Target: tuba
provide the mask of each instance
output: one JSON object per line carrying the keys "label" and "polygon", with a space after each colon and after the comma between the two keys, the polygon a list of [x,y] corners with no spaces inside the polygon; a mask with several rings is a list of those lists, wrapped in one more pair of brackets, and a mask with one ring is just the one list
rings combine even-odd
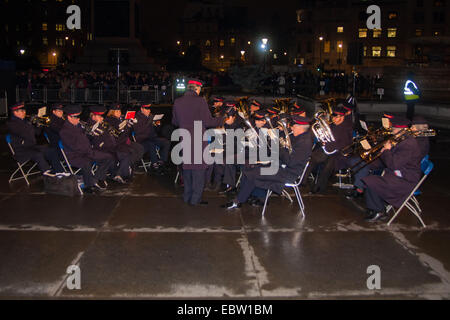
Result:
{"label": "tuba", "polygon": [[330,125],[329,117],[324,111],[320,111],[316,113],[314,117],[316,121],[312,124],[311,129],[316,138],[323,144],[335,141],[335,139],[329,125]]}
{"label": "tuba", "polygon": [[285,135],[284,139],[283,137],[281,137],[279,138],[280,142],[280,145],[288,150],[290,154],[293,152],[292,145],[291,141],[289,136],[290,134],[288,130],[287,121],[285,117],[277,122],[281,127]]}

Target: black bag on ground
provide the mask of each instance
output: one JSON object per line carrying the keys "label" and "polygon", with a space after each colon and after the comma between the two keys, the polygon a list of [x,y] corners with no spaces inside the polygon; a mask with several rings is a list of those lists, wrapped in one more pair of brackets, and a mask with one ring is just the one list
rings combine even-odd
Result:
{"label": "black bag on ground", "polygon": [[58,176],[52,177],[44,175],[44,190],[46,193],[59,195],[74,196],[81,194],[78,186],[78,182],[77,177],[73,175],[69,176]]}

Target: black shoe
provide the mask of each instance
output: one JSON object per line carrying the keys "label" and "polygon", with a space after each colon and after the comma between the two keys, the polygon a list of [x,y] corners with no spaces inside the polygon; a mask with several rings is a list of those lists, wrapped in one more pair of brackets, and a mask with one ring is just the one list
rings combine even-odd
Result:
{"label": "black shoe", "polygon": [[261,199],[257,198],[251,202],[251,206],[256,207],[262,207],[264,206],[264,202]]}
{"label": "black shoe", "polygon": [[222,208],[231,209],[241,208],[242,204],[237,202],[236,202],[232,201],[234,202],[229,202],[224,205],[221,206]]}
{"label": "black shoe", "polygon": [[356,189],[354,189],[352,190],[345,195],[346,199],[351,200],[355,200],[363,196],[363,193],[358,192]]}
{"label": "black shoe", "polygon": [[375,222],[379,220],[384,221],[386,221],[388,217],[388,215],[384,212],[377,212],[373,211],[372,213],[368,215],[365,219],[365,221],[370,222]]}

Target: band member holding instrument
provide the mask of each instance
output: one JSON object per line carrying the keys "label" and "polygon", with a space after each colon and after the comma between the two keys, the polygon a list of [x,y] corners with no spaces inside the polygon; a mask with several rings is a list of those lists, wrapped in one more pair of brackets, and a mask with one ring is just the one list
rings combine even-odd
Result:
{"label": "band member holding instrument", "polygon": [[[420,116],[415,116],[412,121],[411,129],[416,132],[418,131],[430,129],[427,121],[424,117]],[[419,146],[420,150],[420,157],[423,159],[429,152],[430,146],[429,141],[429,137],[417,137],[416,140]]]}
{"label": "band member holding instrument", "polygon": [[131,141],[130,136],[131,127],[125,122],[128,121],[123,119],[120,104],[115,104],[110,107],[105,121],[112,126],[119,132],[121,132],[119,136],[115,137],[117,146],[117,152],[121,153],[125,153],[130,155],[130,159],[132,170],[135,166],[142,158],[144,153],[144,149],[142,145],[133,141]]}
{"label": "band member holding instrument", "polygon": [[59,132],[62,128],[65,122],[64,115],[64,108],[62,104],[54,104],[51,109],[52,109],[52,112],[50,116],[50,123],[49,127],[45,128],[44,129],[48,135],[50,147],[57,149],[58,147],[58,143],[60,139],[59,134]]}
{"label": "band member holding instrument", "polygon": [[249,198],[256,188],[268,190],[269,189],[276,193],[281,194],[285,184],[294,182],[301,174],[311,154],[313,140],[309,130],[311,119],[297,116],[293,116],[291,125],[292,131],[292,144],[293,152],[291,153],[285,148],[280,149],[280,167],[276,175],[261,175],[260,167],[256,166],[249,166],[244,169],[243,175],[239,192],[237,196],[233,201],[226,204],[222,207],[230,209],[240,208]]}
{"label": "band member holding instrument", "polygon": [[[374,222],[378,220],[384,220],[388,218],[385,206],[386,202],[396,208],[399,208],[403,202],[421,178],[421,171],[420,166],[421,158],[420,149],[416,139],[408,135],[405,139],[394,146],[390,141],[386,142],[382,150],[381,159],[385,166],[384,174],[381,176],[370,175],[362,179],[365,185],[365,197],[368,210],[368,215],[365,220],[369,222]],[[404,129],[408,128],[409,120],[399,117],[392,118],[392,134],[397,135]]]}
{"label": "band member holding instrument", "polygon": [[213,104],[211,108],[211,113],[214,117],[215,116],[219,113],[220,113],[221,109],[222,108],[224,104],[225,98],[221,97],[215,97],[213,100]]}
{"label": "band member holding instrument", "polygon": [[[76,168],[80,168],[82,173],[85,187],[84,193],[95,193],[103,190],[107,188],[106,177],[106,173],[114,163],[114,158],[111,154],[93,149],[87,136],[80,125],[80,117],[82,110],[81,105],[71,105],[64,107],[67,117],[63,127],[60,131],[60,136],[65,149],[65,152],[71,165]],[[92,166],[94,161],[97,165],[97,169],[93,175],[92,171]]]}
{"label": "band member holding instrument", "polygon": [[[149,154],[153,169],[161,173],[164,166],[166,166],[170,149],[170,142],[165,138],[158,136],[155,125],[153,120],[154,116],[151,112],[151,104],[147,105],[142,105],[140,110],[136,114],[137,123],[134,126],[134,130],[136,137],[136,141],[144,147],[145,153]],[[158,157],[157,148],[159,148],[159,152],[160,158]]]}
{"label": "band member holding instrument", "polygon": [[64,170],[59,160],[58,154],[55,149],[37,145],[36,136],[42,132],[42,128],[35,127],[25,119],[26,115],[26,111],[24,103],[19,103],[10,107],[12,113],[11,118],[7,123],[7,129],[11,137],[11,146],[13,147],[15,154],[14,156],[17,161],[22,162],[29,160],[34,161],[42,172],[47,175],[51,173],[62,173]]}
{"label": "band member holding instrument", "polygon": [[311,164],[307,171],[306,178],[314,170],[318,168],[319,164],[323,164],[323,168],[319,171],[319,175],[317,179],[317,183],[312,186],[311,191],[313,193],[323,193],[327,186],[328,181],[337,166],[336,161],[340,162],[342,157],[340,151],[340,150],[352,143],[352,130],[351,121],[346,121],[346,110],[343,108],[338,106],[334,108],[332,116],[332,122],[330,128],[334,136],[335,140],[324,144],[320,147],[317,145],[311,156]]}
{"label": "band member holding instrument", "polygon": [[[184,202],[191,205],[207,204],[207,202],[202,200],[202,196],[205,185],[205,173],[207,166],[202,157],[201,163],[194,163],[194,136],[194,122],[201,121],[201,137],[203,137],[204,133],[207,128],[213,128],[221,126],[224,120],[224,117],[213,118],[210,112],[206,100],[200,94],[203,83],[197,79],[189,79],[187,89],[183,96],[175,100],[173,108],[173,113],[172,124],[178,127],[189,131],[191,138],[190,152],[191,156],[188,163],[183,163],[184,195]],[[207,142],[202,140],[202,152],[207,146]]]}
{"label": "band member holding instrument", "polygon": [[259,101],[255,100],[251,100],[253,101],[250,104],[250,115],[253,115],[254,113],[262,108],[262,104]]}
{"label": "band member holding instrument", "polygon": [[106,153],[111,154],[114,160],[114,164],[111,169],[113,180],[121,184],[126,184],[131,174],[130,170],[131,160],[131,156],[129,152],[121,150],[114,137],[104,125],[104,116],[106,112],[106,108],[103,106],[92,106],[90,109],[90,117],[88,124],[92,126],[98,123],[100,128],[103,132],[100,134],[92,136],[90,138],[93,149]]}

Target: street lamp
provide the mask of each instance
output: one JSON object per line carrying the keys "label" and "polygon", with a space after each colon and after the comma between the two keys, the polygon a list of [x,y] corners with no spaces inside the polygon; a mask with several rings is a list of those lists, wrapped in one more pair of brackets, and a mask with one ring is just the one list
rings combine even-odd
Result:
{"label": "street lamp", "polygon": [[261,47],[263,49],[264,53],[264,61],[263,72],[267,71],[266,70],[266,58],[267,52],[266,48],[267,48],[268,39],[266,38],[262,38],[261,41],[262,42]]}
{"label": "street lamp", "polygon": [[21,55],[24,55],[25,54],[25,50],[23,49],[21,49],[20,52]]}
{"label": "street lamp", "polygon": [[343,47],[341,43],[338,45],[339,49],[338,52],[339,50],[339,72],[340,74],[341,64],[342,64],[341,57],[342,47]]}
{"label": "street lamp", "polygon": [[244,58],[245,52],[245,50],[242,50],[240,51],[241,55],[241,60],[244,61],[245,61],[245,56]]}
{"label": "street lamp", "polygon": [[319,38],[320,43],[319,46],[319,65],[323,64],[322,63],[321,54],[322,56],[322,42],[324,38],[321,35]]}

